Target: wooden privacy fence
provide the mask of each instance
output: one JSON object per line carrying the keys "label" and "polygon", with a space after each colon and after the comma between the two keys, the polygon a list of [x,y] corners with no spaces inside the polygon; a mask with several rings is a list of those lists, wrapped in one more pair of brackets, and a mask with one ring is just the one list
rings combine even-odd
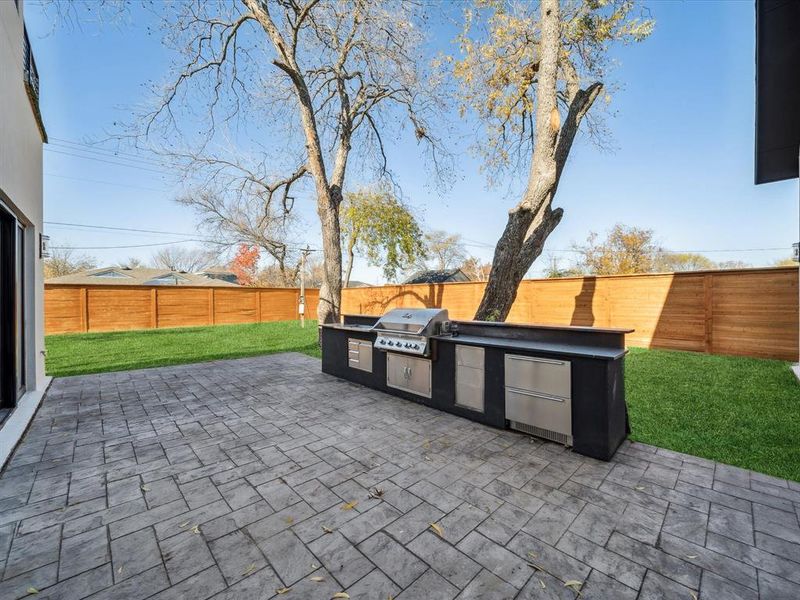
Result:
{"label": "wooden privacy fence", "polygon": [[[51,334],[212,325],[299,319],[299,288],[278,288],[163,286],[134,286],[45,284],[45,334]],[[305,315],[315,320],[319,293],[318,289],[306,289]]]}
{"label": "wooden privacy fence", "polygon": [[[776,268],[550,279],[523,280],[508,322],[634,328],[635,332],[627,337],[627,345],[792,360],[798,360],[798,270],[795,266]],[[472,319],[483,293],[485,283],[463,283],[411,285],[345,289],[343,297],[343,312],[354,314],[380,314],[390,307],[445,307],[453,319]]]}

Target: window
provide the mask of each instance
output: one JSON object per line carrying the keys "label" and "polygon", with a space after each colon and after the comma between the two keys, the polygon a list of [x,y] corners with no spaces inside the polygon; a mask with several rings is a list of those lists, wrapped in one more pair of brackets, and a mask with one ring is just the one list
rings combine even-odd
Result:
{"label": "window", "polygon": [[89,275],[90,277],[107,278],[132,278],[129,276],[121,273],[117,271],[111,270],[107,270],[109,271],[104,271],[96,273]]}

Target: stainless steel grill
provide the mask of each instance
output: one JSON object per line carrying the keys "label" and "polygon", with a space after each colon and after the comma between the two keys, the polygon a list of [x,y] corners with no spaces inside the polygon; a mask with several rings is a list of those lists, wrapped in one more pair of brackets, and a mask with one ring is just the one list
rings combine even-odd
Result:
{"label": "stainless steel grill", "polygon": [[429,356],[431,352],[430,336],[445,334],[450,332],[450,323],[447,309],[396,308],[389,311],[380,318],[372,329],[377,334],[375,347],[380,350],[390,351],[423,356]]}

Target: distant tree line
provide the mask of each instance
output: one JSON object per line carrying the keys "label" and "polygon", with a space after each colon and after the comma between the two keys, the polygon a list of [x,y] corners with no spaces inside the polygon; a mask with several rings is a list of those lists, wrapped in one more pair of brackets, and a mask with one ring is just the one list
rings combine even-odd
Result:
{"label": "distant tree line", "polygon": [[751,265],[741,261],[728,261],[716,262],[701,254],[690,252],[677,252],[666,250],[658,243],[654,230],[625,225],[618,222],[602,239],[596,232],[590,232],[585,242],[580,244],[573,244],[572,249],[578,258],[564,268],[553,256],[544,276],[550,278],[589,275],[608,275],[623,274],[690,271],[745,268]]}

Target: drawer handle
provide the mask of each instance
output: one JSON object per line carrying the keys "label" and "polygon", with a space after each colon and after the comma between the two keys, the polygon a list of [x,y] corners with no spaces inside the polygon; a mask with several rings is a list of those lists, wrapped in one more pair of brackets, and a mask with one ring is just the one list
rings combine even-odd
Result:
{"label": "drawer handle", "polygon": [[561,361],[552,359],[548,359],[532,357],[512,355],[508,355],[509,360],[525,361],[530,362],[552,364],[558,365],[562,365],[566,364],[565,361]]}
{"label": "drawer handle", "polygon": [[565,398],[551,395],[539,392],[535,392],[509,386],[506,386],[506,390],[528,396],[533,397],[559,402],[563,402],[567,399]]}

